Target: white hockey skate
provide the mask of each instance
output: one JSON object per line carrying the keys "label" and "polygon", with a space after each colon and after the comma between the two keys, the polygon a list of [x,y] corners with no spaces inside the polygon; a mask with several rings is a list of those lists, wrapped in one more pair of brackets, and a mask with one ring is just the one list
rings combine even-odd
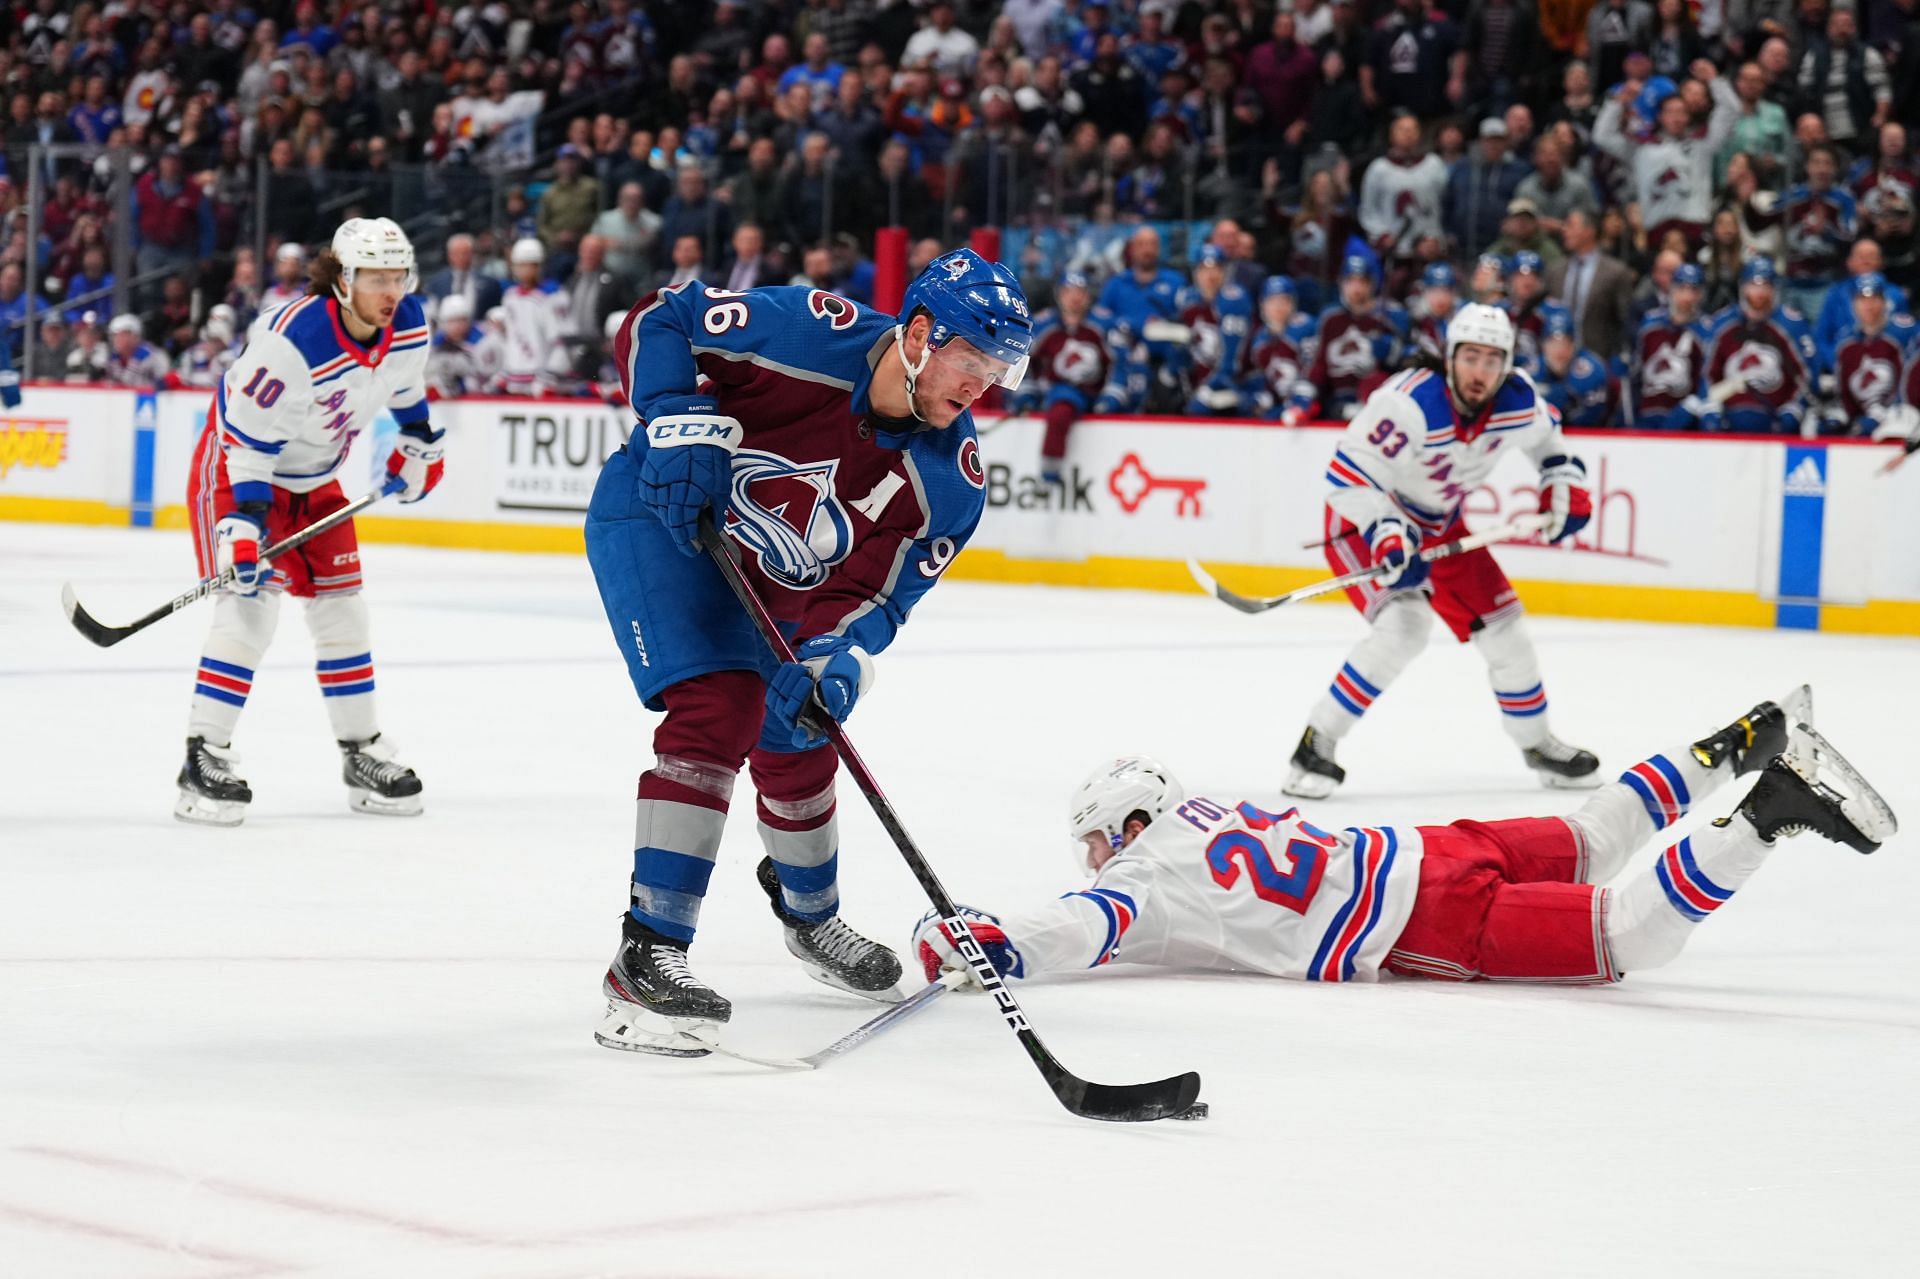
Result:
{"label": "white hockey skate", "polygon": [[343,779],[349,790],[350,807],[355,811],[378,815],[408,816],[419,815],[423,810],[423,784],[411,768],[399,763],[395,749],[378,734],[364,742],[338,742],[343,755]]}
{"label": "white hockey skate", "polygon": [[230,748],[214,746],[201,737],[190,737],[187,742],[186,760],[177,779],[179,793],[174,809],[175,819],[196,824],[232,827],[242,823],[252,796],[249,785],[237,773],[238,757]]}

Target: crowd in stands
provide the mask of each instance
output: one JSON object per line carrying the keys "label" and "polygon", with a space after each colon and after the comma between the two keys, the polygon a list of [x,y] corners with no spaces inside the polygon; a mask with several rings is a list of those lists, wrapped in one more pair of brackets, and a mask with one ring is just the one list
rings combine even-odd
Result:
{"label": "crowd in stands", "polygon": [[[501,0],[488,4],[116,0],[99,6],[38,0],[15,14],[3,64],[12,93],[0,269],[0,321],[33,288],[52,322],[35,336],[79,376],[118,376],[113,337],[181,365],[222,302],[236,337],[278,290],[299,289],[305,263],[278,248],[320,245],[341,216],[391,212],[395,166],[483,172],[499,191],[485,213],[422,237],[441,394],[578,392],[604,380],[607,326],[648,290],[696,278],[725,289],[800,281],[870,300],[874,230],[907,227],[914,266],[989,225],[1048,317],[1049,344],[1022,401],[1054,419],[1097,409],[1338,417],[1384,375],[1436,348],[1449,309],[1467,298],[1506,306],[1520,331],[1520,359],[1572,422],[1790,431],[1869,431],[1913,393],[1905,297],[1920,281],[1912,128],[1920,126],[1920,11],[1904,0],[1290,0]],[[105,165],[50,165],[36,280],[23,278],[25,146],[74,140],[123,143],[137,155],[130,207],[108,209]],[[122,335],[103,335],[104,224],[130,217],[146,287]],[[247,230],[264,215],[269,260],[255,261]],[[251,208],[263,163],[268,209]]]}

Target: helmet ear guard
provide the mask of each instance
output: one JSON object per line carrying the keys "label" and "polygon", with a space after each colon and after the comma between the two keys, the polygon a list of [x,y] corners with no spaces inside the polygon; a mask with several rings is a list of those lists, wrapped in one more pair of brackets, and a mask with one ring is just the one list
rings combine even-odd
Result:
{"label": "helmet ear guard", "polygon": [[[913,280],[904,294],[894,340],[906,368],[909,397],[932,352],[962,338],[985,357],[1007,367],[991,380],[1007,390],[1016,389],[1024,378],[1031,350],[1032,324],[1027,301],[1017,276],[1004,265],[990,262],[965,247],[937,257]],[[907,362],[904,344],[905,330],[922,310],[930,319],[927,344],[919,362]]]}

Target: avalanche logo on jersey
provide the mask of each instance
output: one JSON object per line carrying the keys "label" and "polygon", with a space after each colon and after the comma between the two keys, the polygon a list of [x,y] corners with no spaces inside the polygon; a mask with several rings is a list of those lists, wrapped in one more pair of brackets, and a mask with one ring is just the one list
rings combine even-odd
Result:
{"label": "avalanche logo on jersey", "polygon": [[1078,387],[1093,386],[1100,377],[1102,358],[1100,350],[1091,343],[1075,338],[1068,338],[1063,341],[1052,362],[1052,375],[1056,380]]}
{"label": "avalanche logo on jersey", "polygon": [[1848,390],[1860,405],[1877,406],[1892,402],[1895,393],[1896,370],[1890,362],[1882,358],[1869,357],[1862,360],[1848,379]]}
{"label": "avalanche logo on jersey", "polygon": [[1267,356],[1263,371],[1268,388],[1279,398],[1292,394],[1300,380],[1300,365],[1280,353]]}
{"label": "avalanche logo on jersey", "polygon": [[1644,387],[1648,393],[1684,397],[1694,390],[1691,374],[1691,349],[1694,339],[1690,333],[1677,342],[1662,345],[1652,359],[1645,365],[1642,376]]}
{"label": "avalanche logo on jersey", "polygon": [[1326,360],[1329,373],[1335,377],[1363,377],[1374,370],[1376,362],[1373,344],[1366,334],[1357,329],[1349,329],[1336,337],[1327,348]]}
{"label": "avalanche logo on jersey", "polygon": [[850,515],[834,492],[838,460],[799,464],[773,453],[742,449],[733,456],[729,533],[757,556],[761,569],[769,577],[795,590],[810,590],[826,582],[831,568],[849,555],[854,541]]}
{"label": "avalanche logo on jersey", "polygon": [[1224,350],[1221,328],[1210,320],[1200,320],[1191,326],[1192,337],[1190,350],[1192,360],[1195,365],[1209,369],[1218,369]]}
{"label": "avalanche logo on jersey", "polygon": [[1740,378],[1751,391],[1764,396],[1779,390],[1786,381],[1779,351],[1774,347],[1763,342],[1745,341],[1737,348],[1726,367],[1728,375]]}

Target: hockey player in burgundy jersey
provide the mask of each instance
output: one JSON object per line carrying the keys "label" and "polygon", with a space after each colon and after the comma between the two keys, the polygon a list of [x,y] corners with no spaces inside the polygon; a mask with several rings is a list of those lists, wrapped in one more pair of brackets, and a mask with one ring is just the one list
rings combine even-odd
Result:
{"label": "hockey player in burgundy jersey", "polygon": [[1417,353],[1437,360],[1444,357],[1446,328],[1459,304],[1457,274],[1451,264],[1441,261],[1428,265],[1422,275],[1419,314],[1413,322],[1413,342]]}
{"label": "hockey player in burgundy jersey", "polygon": [[1752,258],[1740,270],[1739,300],[1709,341],[1700,394],[1702,423],[1706,430],[1797,434],[1814,388],[1812,334],[1799,312],[1776,301],[1777,275],[1769,258]]}
{"label": "hockey player in burgundy jersey", "polygon": [[1547,317],[1541,341],[1541,362],[1535,381],[1539,391],[1558,414],[1564,427],[1595,427],[1623,425],[1618,410],[1618,384],[1601,358],[1593,352],[1575,346],[1571,316],[1562,309],[1557,309]]}
{"label": "hockey player in burgundy jersey", "polygon": [[[757,792],[758,828],[788,948],[815,979],[850,992],[888,1000],[901,970],[895,955],[840,922],[834,780],[837,756],[811,721],[818,715],[844,720],[873,681],[874,661],[971,536],[985,506],[985,477],[969,408],[993,384],[1015,390],[1031,351],[1032,326],[1016,276],[964,249],[935,258],[907,289],[898,321],[814,287],[778,287],[735,292],[691,282],[646,296],[630,311],[614,345],[636,424],[628,444],[605,463],[585,522],[588,558],[636,692],[649,710],[666,712],[654,731],[655,764],[640,777],[629,902],[621,945],[603,983],[610,1007],[596,1038],[611,1048],[698,1056],[676,1032],[726,1023],[731,1004],[691,974],[687,962],[737,774],[745,763]],[[700,518],[708,513],[725,531],[728,548],[790,636],[799,660],[779,665],[697,541]]]}
{"label": "hockey player in burgundy jersey", "polygon": [[1226,279],[1226,255],[1216,245],[1203,245],[1192,271],[1193,283],[1178,296],[1179,321],[1189,332],[1182,374],[1189,397],[1186,412],[1196,416],[1242,414],[1246,409],[1237,380],[1244,346],[1252,326],[1254,302],[1245,290]]}
{"label": "hockey player in burgundy jersey", "polygon": [[[1025,979],[1122,963],[1254,973],[1310,981],[1372,981],[1383,972],[1416,978],[1603,985],[1674,960],[1701,924],[1724,906],[1784,838],[1809,832],[1862,853],[1873,852],[1898,829],[1893,813],[1861,776],[1810,733],[1811,694],[1803,685],[1780,704],[1764,702],[1703,740],[1642,759],[1570,815],[1428,825],[1356,825],[1337,830],[1317,826],[1295,808],[1274,812],[1229,793],[1187,794],[1164,765],[1149,757],[1129,756],[1101,766],[1077,790],[1069,813],[1074,859],[1091,884],[1043,905],[1003,917],[964,907],[970,930],[1002,976]],[[966,967],[943,923],[930,911],[914,931],[914,947],[928,980]],[[1677,839],[1667,832],[1729,780],[1757,774],[1730,814]],[[1632,855],[1656,837],[1673,841],[1651,865],[1627,872]]]}
{"label": "hockey player in burgundy jersey", "polygon": [[1050,482],[1059,482],[1072,425],[1087,413],[1116,413],[1131,407],[1129,380],[1134,339],[1126,325],[1102,307],[1094,306],[1087,276],[1070,271],[1055,285],[1056,308],[1034,317],[1033,348],[1029,376],[1009,402],[1013,413],[1042,412],[1046,422],[1040,461],[1042,477]]}
{"label": "hockey player in burgundy jersey", "polygon": [[1262,289],[1260,326],[1242,349],[1241,394],[1251,411],[1271,420],[1280,416],[1297,390],[1310,360],[1304,351],[1311,348],[1313,330],[1312,321],[1295,313],[1296,288],[1290,278],[1276,274],[1268,279]]}
{"label": "hockey player in burgundy jersey", "polygon": [[1518,451],[1538,467],[1539,510],[1549,518],[1541,534],[1550,544],[1572,538],[1591,518],[1585,470],[1531,379],[1512,367],[1512,322],[1500,308],[1471,303],[1455,314],[1441,371],[1422,366],[1393,375],[1373,394],[1342,436],[1329,465],[1325,528],[1327,561],[1337,575],[1386,564],[1388,572],[1346,592],[1370,625],[1311,712],[1282,790],[1291,795],[1322,799],[1346,777],[1334,758],[1336,744],[1423,650],[1437,614],[1461,643],[1472,642],[1485,662],[1503,727],[1544,785],[1581,787],[1596,784],[1598,761],[1592,753],[1561,743],[1549,729],[1547,695],[1518,597],[1488,547],[1434,561],[1430,572],[1419,547],[1464,536],[1463,503],[1509,453]]}
{"label": "hockey player in burgundy jersey", "polygon": [[1702,311],[1705,278],[1700,266],[1688,263],[1674,270],[1667,307],[1654,309],[1643,319],[1630,353],[1628,375],[1631,385],[1635,427],[1642,429],[1697,429],[1700,424],[1696,411],[1702,407],[1696,394],[1704,368],[1711,323]]}
{"label": "hockey player in burgundy jersey", "polygon": [[430,330],[416,296],[413,247],[389,219],[351,219],[338,228],[329,251],[316,259],[311,293],[258,317],[243,349],[219,382],[189,471],[188,506],[202,575],[234,569],[234,584],[217,595],[196,678],[175,816],[190,822],[234,826],[242,821],[253,792],[237,772],[231,739],[276,626],[283,595],[301,598],[316,657],[316,678],[343,761],[342,774],[354,811],[408,816],[422,811],[422,783],[383,737],[376,715],[369,621],[355,527],[349,520],[268,563],[260,558],[262,548],[349,504],[338,477],[354,438],[390,410],[401,431],[387,467],[403,502],[419,501],[442,477],[442,435],[430,424],[425,373]]}
{"label": "hockey player in burgundy jersey", "polygon": [[1842,337],[1836,349],[1834,368],[1835,405],[1822,417],[1823,433],[1872,436],[1892,409],[1900,403],[1902,363],[1920,335],[1920,325],[1907,313],[1890,314],[1889,284],[1883,275],[1873,272],[1853,279],[1854,324]]}
{"label": "hockey player in burgundy jersey", "polygon": [[1524,250],[1514,255],[1512,269],[1509,275],[1507,307],[1515,328],[1515,366],[1531,375],[1537,375],[1540,367],[1540,345],[1550,320],[1557,315],[1571,317],[1567,309],[1547,296],[1544,280],[1544,264],[1539,254]]}
{"label": "hockey player in burgundy jersey", "polygon": [[1341,302],[1323,311],[1317,325],[1317,347],[1308,374],[1282,418],[1290,423],[1321,417],[1346,419],[1357,413],[1367,394],[1402,364],[1410,327],[1405,313],[1398,304],[1380,297],[1377,263],[1363,254],[1353,253],[1344,259],[1339,285]]}

